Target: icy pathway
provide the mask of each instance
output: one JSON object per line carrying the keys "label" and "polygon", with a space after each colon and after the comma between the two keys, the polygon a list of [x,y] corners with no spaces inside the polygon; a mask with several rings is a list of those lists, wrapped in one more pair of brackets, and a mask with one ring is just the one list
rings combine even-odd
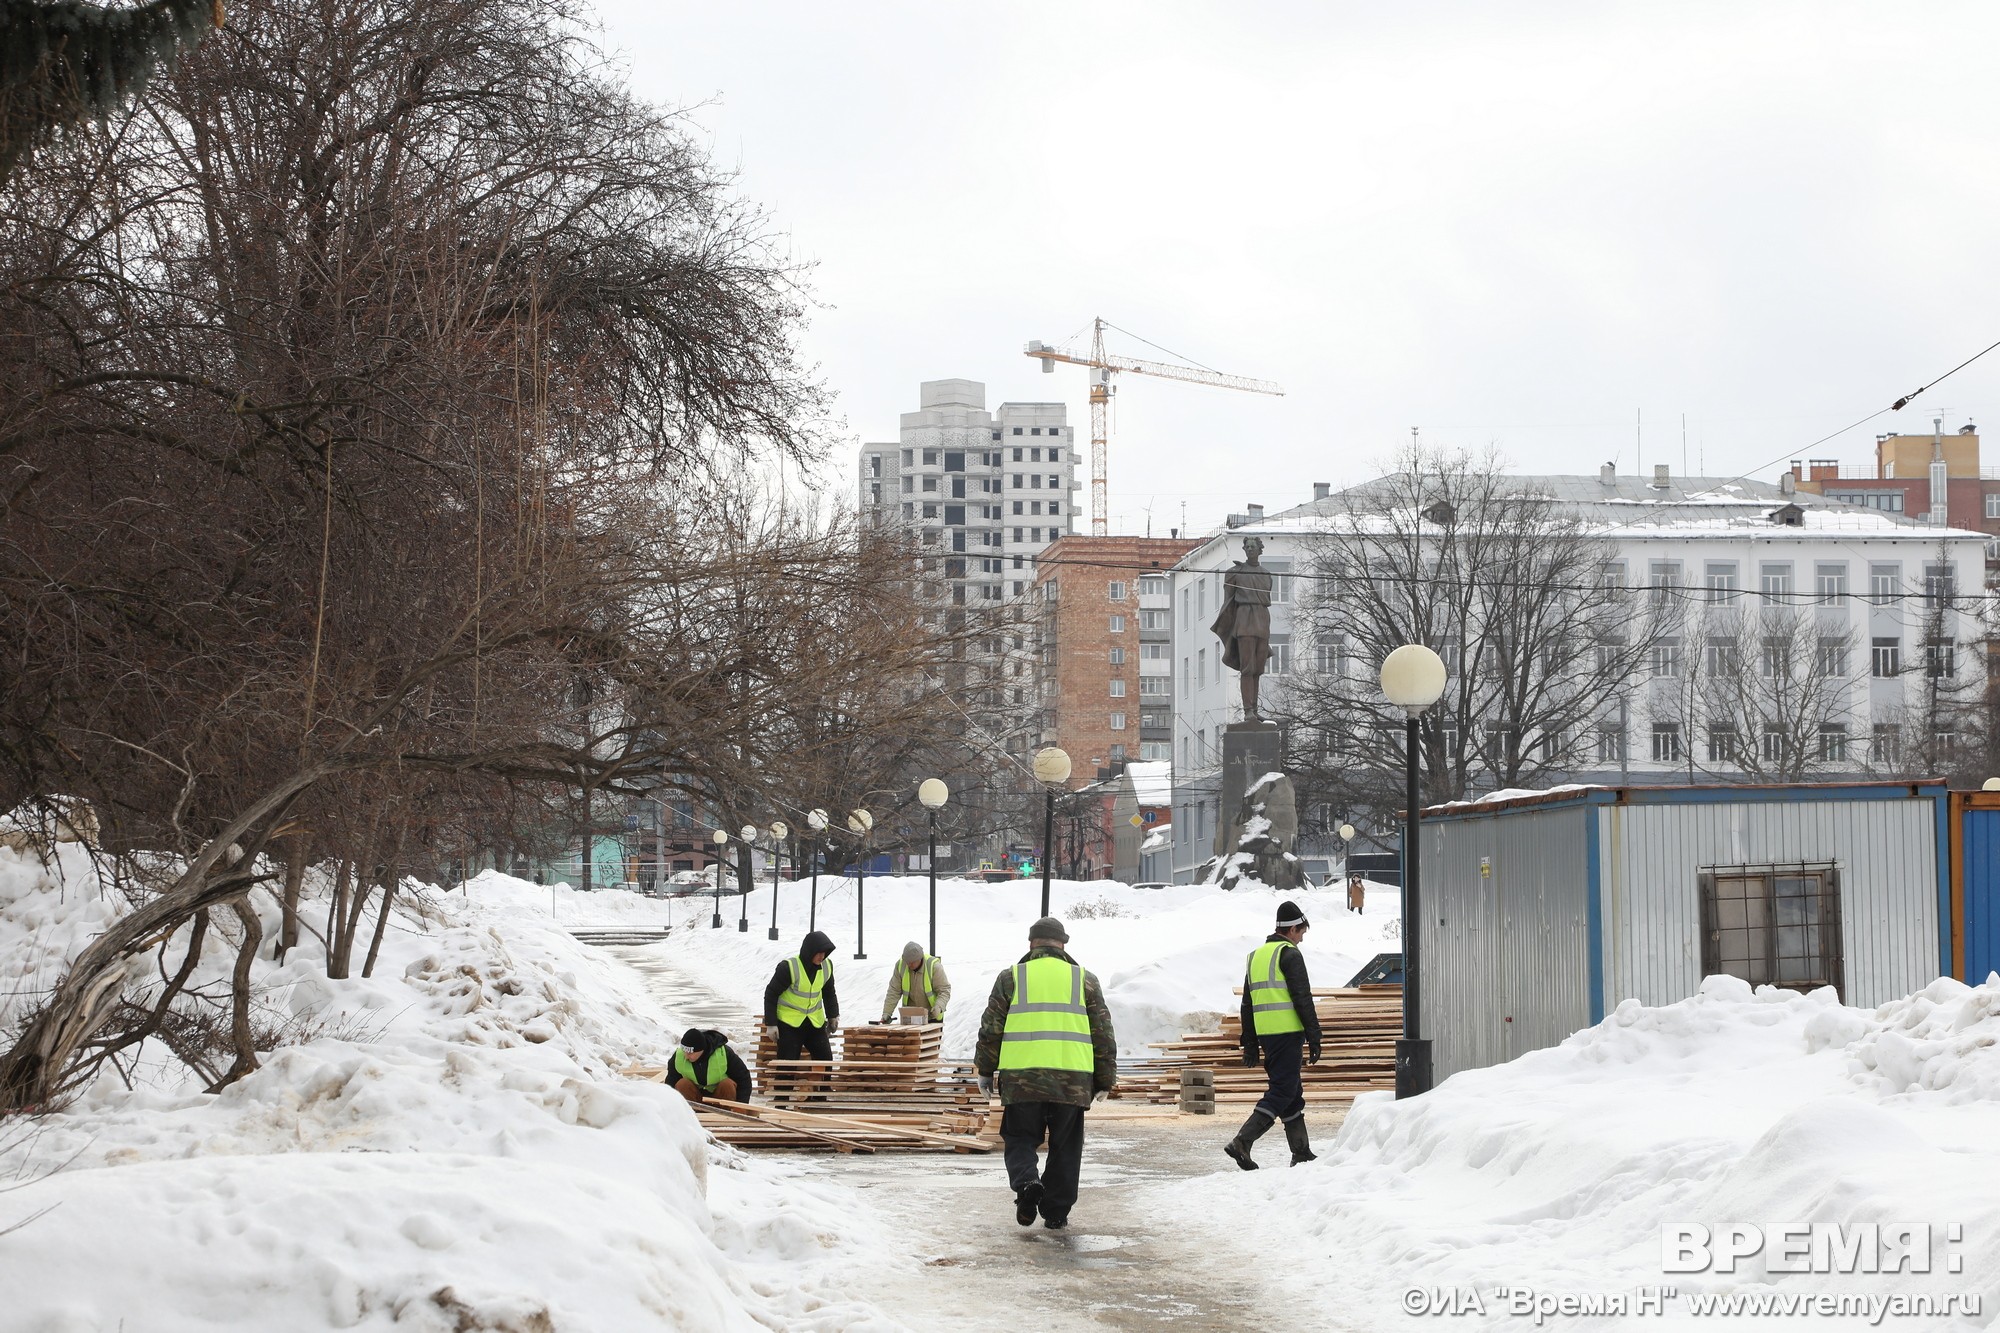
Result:
{"label": "icy pathway", "polygon": [[[1228,1168],[1219,1148],[1241,1119],[1234,1109],[1214,1117],[1142,1116],[1120,1110],[1094,1113],[1087,1122],[1082,1187],[1069,1229],[1058,1232],[1017,1226],[1000,1155],[765,1156],[840,1200],[867,1229],[887,1239],[876,1264],[861,1264],[852,1271],[852,1292],[914,1327],[1011,1330],[1031,1319],[1037,1333],[1100,1329],[1232,1330],[1264,1324],[1272,1290],[1244,1249],[1218,1253],[1212,1223],[1174,1216],[1159,1205],[1156,1186]],[[677,1019],[747,1038],[754,1030],[753,1014],[682,973],[654,947],[616,947],[607,950],[643,975],[649,990]],[[1284,1140],[1274,1133],[1259,1144],[1268,1166],[1283,1170]],[[1341,1116],[1336,1112],[1311,1116],[1315,1139],[1329,1143]],[[1333,1330],[1347,1327],[1323,1312],[1319,1322],[1293,1327]]]}

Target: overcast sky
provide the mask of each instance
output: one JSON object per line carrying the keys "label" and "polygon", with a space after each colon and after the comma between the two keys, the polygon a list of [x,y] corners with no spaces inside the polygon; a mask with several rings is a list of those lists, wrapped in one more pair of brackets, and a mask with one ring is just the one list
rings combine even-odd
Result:
{"label": "overcast sky", "polygon": [[[1806,448],[1999,339],[2000,217],[2000,6],[1967,4],[1204,4],[688,3],[683,0],[599,0],[610,41],[647,97],[692,103],[717,155],[817,268],[808,351],[834,389],[852,441],[892,440],[923,379],[981,379],[989,400],[1063,400],[1087,435],[1084,371],[1041,372],[1022,344],[1067,339],[1096,315],[1216,369],[1282,382],[1283,399],[1124,377],[1115,404],[1109,468],[1112,531],[1205,529],[1248,501],[1279,508],[1309,497],[1311,483],[1360,480],[1420,426],[1427,441],[1500,450],[1524,472],[1682,464],[1682,414],[1691,471],[1775,477],[1780,459],[1809,454],[1863,467],[1876,431],[1981,420],[2000,383],[2000,351],[1899,413]],[[851,487],[853,443],[834,461]],[[1157,355],[1114,334],[1112,350]]]}

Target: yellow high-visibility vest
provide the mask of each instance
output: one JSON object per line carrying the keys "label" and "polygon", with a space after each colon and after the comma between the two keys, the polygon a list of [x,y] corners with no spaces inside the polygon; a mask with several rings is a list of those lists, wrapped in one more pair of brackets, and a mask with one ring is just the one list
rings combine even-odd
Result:
{"label": "yellow high-visibility vest", "polygon": [[1015,965],[1014,996],[1003,1028],[999,1070],[1047,1069],[1085,1072],[1094,1070],[1094,1054],[1087,1008],[1084,1001],[1084,968],[1053,957],[1040,957]]}
{"label": "yellow high-visibility vest", "polygon": [[[935,957],[925,956],[921,971],[921,976],[925,1007],[929,1010],[936,1010],[936,995],[934,979]],[[910,969],[905,965],[899,964],[899,973],[901,980],[901,1005],[908,1006],[913,1004],[910,986]]]}
{"label": "yellow high-visibility vest", "polygon": [[776,1011],[780,1025],[795,1027],[805,1026],[824,1027],[826,1021],[821,992],[832,971],[830,959],[815,973],[809,976],[804,961],[796,956],[787,960],[790,976],[788,988],[777,998]]}
{"label": "yellow high-visibility vest", "polygon": [[704,1092],[714,1089],[727,1075],[727,1049],[718,1047],[710,1053],[705,1063],[704,1076],[697,1076],[694,1065],[683,1052],[677,1051],[673,1061],[673,1069],[676,1076],[688,1079]]}
{"label": "yellow high-visibility vest", "polygon": [[1251,1003],[1254,1031],[1257,1036],[1278,1035],[1304,1031],[1304,1024],[1296,1010],[1280,968],[1280,956],[1284,949],[1296,947],[1286,941],[1268,941],[1249,954],[1245,986]]}

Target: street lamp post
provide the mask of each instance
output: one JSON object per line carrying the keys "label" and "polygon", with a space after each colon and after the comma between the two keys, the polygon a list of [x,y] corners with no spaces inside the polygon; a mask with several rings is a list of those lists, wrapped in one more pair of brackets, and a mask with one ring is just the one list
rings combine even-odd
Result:
{"label": "street lamp post", "polygon": [[1033,775],[1045,788],[1045,814],[1041,908],[1041,916],[1048,917],[1051,910],[1051,867],[1054,849],[1053,819],[1056,790],[1066,782],[1072,770],[1071,758],[1063,749],[1051,746],[1038,751],[1033,760]]}
{"label": "street lamp post", "polygon": [[773,888],[772,921],[767,938],[772,941],[778,940],[779,934],[777,923],[781,860],[784,841],[790,830],[783,821],[774,821],[769,831],[773,842]]}
{"label": "street lamp post", "polygon": [[713,831],[712,838],[716,848],[715,855],[716,883],[714,914],[712,922],[712,929],[720,929],[722,925],[721,907],[724,863],[723,859],[729,836],[725,830],[719,828]]}
{"label": "street lamp post", "polygon": [[850,813],[847,825],[857,840],[857,914],[856,951],[853,956],[857,960],[866,960],[864,935],[865,921],[865,894],[866,848],[867,837],[874,823],[872,815],[866,809],[858,809]]}
{"label": "street lamp post", "polygon": [[1420,717],[1443,693],[1448,673],[1440,656],[1426,645],[1407,644],[1393,650],[1381,665],[1380,678],[1384,698],[1406,712],[1406,814],[1401,923],[1403,954],[1403,1037],[1397,1042],[1395,1096],[1400,1099],[1427,1092],[1432,1084],[1431,1043],[1421,1037],[1420,942],[1421,929],[1419,820],[1420,810],[1418,754]]}
{"label": "street lamp post", "polygon": [[937,850],[936,827],[937,811],[945,805],[949,798],[948,786],[940,779],[930,778],[922,782],[918,789],[918,799],[928,812],[929,932],[929,949],[932,956],[937,956]]}
{"label": "street lamp post", "polygon": [[751,869],[750,864],[751,849],[759,831],[755,825],[746,824],[739,831],[742,844],[741,855],[743,863],[742,872],[746,882],[740,883],[741,897],[739,928],[739,933],[748,933],[747,908],[749,892],[749,885],[747,881]]}
{"label": "street lamp post", "polygon": [[816,929],[817,884],[823,845],[823,836],[829,824],[829,816],[824,809],[815,808],[807,814],[807,823],[811,832],[809,840],[813,862],[809,912],[809,932]]}

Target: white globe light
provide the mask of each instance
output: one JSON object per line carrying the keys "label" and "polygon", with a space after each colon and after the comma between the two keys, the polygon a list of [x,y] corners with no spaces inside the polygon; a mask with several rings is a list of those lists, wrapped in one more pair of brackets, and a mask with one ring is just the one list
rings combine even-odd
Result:
{"label": "white globe light", "polygon": [[810,828],[817,832],[825,830],[830,822],[828,814],[824,809],[816,808],[807,815],[807,822]]}
{"label": "white globe light", "polygon": [[1037,752],[1033,761],[1033,774],[1037,781],[1052,786],[1064,783],[1070,776],[1072,769],[1071,757],[1059,747],[1047,747]]}
{"label": "white globe light", "polygon": [[782,841],[788,837],[790,829],[783,821],[774,821],[770,828],[771,837],[775,840]]}
{"label": "white globe light", "polygon": [[1338,830],[1339,835],[1343,841],[1351,842],[1356,837],[1357,831],[1352,825],[1343,823]]}
{"label": "white globe light", "polygon": [[849,814],[848,825],[851,831],[856,834],[864,834],[872,829],[874,822],[872,815],[864,809],[859,809]]}
{"label": "white globe light", "polygon": [[713,831],[712,839],[718,846],[727,844],[729,840],[729,834],[724,830],[719,828]]}
{"label": "white globe light", "polygon": [[2000,791],[2000,777],[1993,777],[1985,780],[1982,784],[1982,791]]}
{"label": "white globe light", "polygon": [[949,791],[947,786],[941,779],[931,778],[923,781],[919,786],[917,794],[921,804],[928,809],[935,810],[942,808],[949,800]]}
{"label": "white globe light", "polygon": [[1382,693],[1392,705],[1419,712],[1435,703],[1443,694],[1448,674],[1441,657],[1426,645],[1406,644],[1392,651],[1382,664],[1380,675]]}
{"label": "white globe light", "polygon": [[746,842],[754,842],[758,834],[758,830],[756,826],[751,824],[746,824],[739,832],[741,839]]}

